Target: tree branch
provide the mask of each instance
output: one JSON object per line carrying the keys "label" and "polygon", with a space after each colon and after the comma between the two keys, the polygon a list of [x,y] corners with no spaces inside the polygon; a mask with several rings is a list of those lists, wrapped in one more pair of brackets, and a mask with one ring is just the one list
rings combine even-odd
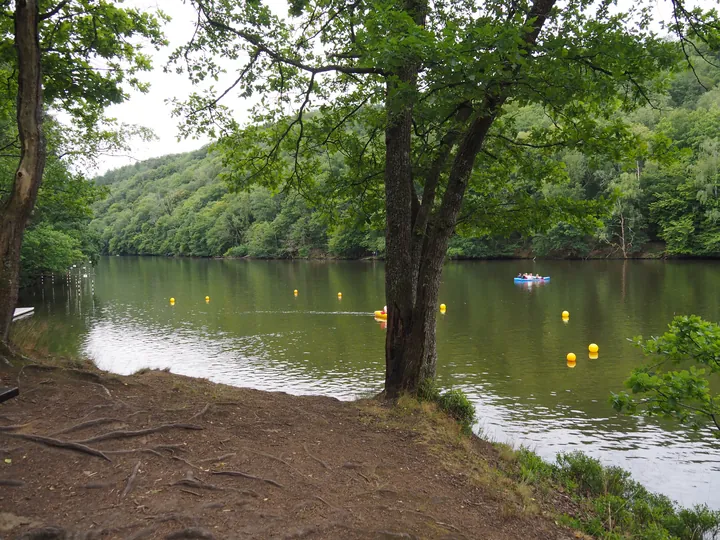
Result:
{"label": "tree branch", "polygon": [[67,5],[68,5],[70,0],[61,0],[55,7],[44,13],[39,15],[39,21],[43,21],[50,18],[56,14],[61,10]]}
{"label": "tree branch", "polygon": [[202,11],[207,21],[212,27],[229,32],[241,38],[259,49],[275,60],[285,64],[291,65],[299,69],[313,74],[317,74],[335,71],[346,74],[371,74],[385,76],[385,72],[378,68],[345,66],[337,64],[333,64],[321,66],[311,66],[295,58],[291,58],[282,54],[266,45],[259,37],[243,30],[234,28],[222,22],[212,18],[207,8],[202,0],[195,0],[198,6]]}

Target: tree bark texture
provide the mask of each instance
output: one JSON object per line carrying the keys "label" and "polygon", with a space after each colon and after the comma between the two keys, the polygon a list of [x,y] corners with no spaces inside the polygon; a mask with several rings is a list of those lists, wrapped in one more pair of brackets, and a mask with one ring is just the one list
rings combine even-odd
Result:
{"label": "tree bark texture", "polygon": [[[502,81],[486,81],[487,88],[484,101],[478,104],[459,104],[455,123],[442,140],[438,154],[425,175],[422,200],[418,201],[412,176],[411,146],[412,142],[412,103],[400,108],[388,98],[387,109],[385,190],[387,219],[386,242],[386,294],[388,309],[388,321],[386,341],[386,364],[385,397],[394,398],[404,392],[414,393],[422,381],[435,376],[437,360],[435,331],[442,271],[449,242],[455,228],[476,158],[500,109],[512,93],[512,85]],[[543,25],[557,0],[536,0],[526,19],[528,29],[523,39],[530,47],[536,43]],[[439,207],[434,209],[438,185],[442,174],[447,174],[447,184]],[[399,79],[406,83],[417,78],[419,68],[412,68]],[[388,83],[388,94],[392,94],[393,86]]]}
{"label": "tree bark texture", "polygon": [[18,58],[18,81],[17,122],[21,147],[21,155],[10,195],[1,208],[0,221],[0,342],[7,343],[14,309],[17,301],[19,286],[20,256],[23,234],[35,204],[45,165],[45,144],[42,127],[43,108],[38,21],[39,13],[37,0],[16,0],[15,15],[15,42]]}

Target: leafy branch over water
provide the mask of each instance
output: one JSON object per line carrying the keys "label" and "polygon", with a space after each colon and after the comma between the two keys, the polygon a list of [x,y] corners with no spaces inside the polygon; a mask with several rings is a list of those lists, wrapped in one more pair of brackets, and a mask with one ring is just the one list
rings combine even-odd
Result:
{"label": "leafy branch over water", "polygon": [[[674,419],[696,430],[710,429],[715,437],[720,438],[720,396],[711,389],[711,377],[720,371],[720,325],[706,321],[697,316],[676,316],[669,326],[669,330],[661,336],[643,342],[640,336],[633,341],[648,356],[654,358],[655,362],[635,369],[625,384],[635,394],[644,395],[639,400],[625,392],[612,395],[611,402],[616,410],[634,414],[644,413],[649,416],[659,416]],[[673,369],[686,365],[687,369]]]}

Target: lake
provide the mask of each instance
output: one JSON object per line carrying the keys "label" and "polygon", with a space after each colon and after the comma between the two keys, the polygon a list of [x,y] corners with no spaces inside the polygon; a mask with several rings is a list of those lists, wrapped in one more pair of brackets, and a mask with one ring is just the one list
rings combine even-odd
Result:
{"label": "lake", "polygon": [[[558,452],[579,450],[630,470],[637,480],[685,505],[704,503],[720,509],[720,443],[691,434],[670,423],[617,416],[607,402],[611,391],[618,391],[631,369],[644,361],[640,352],[626,338],[661,334],[674,315],[692,313],[717,322],[720,318],[720,263],[711,261],[494,261],[447,263],[439,300],[447,305],[447,313],[438,316],[438,376],[441,387],[461,387],[476,404],[481,434],[494,440],[528,446],[549,460]],[[370,315],[384,305],[384,266],[382,262],[253,261],[123,257],[104,257],[96,268],[77,269],[22,292],[20,303],[36,307],[34,318],[14,324],[16,331],[43,331],[38,345],[55,354],[87,354],[100,368],[126,375],[143,368],[170,368],[173,372],[230,384],[298,394],[322,394],[344,399],[370,396],[382,390],[385,328]],[[514,284],[512,277],[523,271],[552,276],[546,284]],[[600,345],[599,359],[590,360],[586,349],[591,341]],[[565,357],[570,351],[578,355],[575,367],[569,369]],[[571,312],[567,324],[560,318],[563,310]]]}

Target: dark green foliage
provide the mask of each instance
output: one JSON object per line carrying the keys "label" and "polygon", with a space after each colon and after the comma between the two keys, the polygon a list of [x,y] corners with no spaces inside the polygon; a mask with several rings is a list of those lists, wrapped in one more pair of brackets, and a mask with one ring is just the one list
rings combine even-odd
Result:
{"label": "dark green foliage", "polygon": [[670,323],[668,331],[663,335],[643,342],[641,337],[635,338],[635,344],[652,360],[650,364],[635,369],[625,383],[632,393],[643,395],[639,401],[625,392],[611,395],[611,403],[616,410],[634,414],[643,414],[674,419],[702,433],[711,433],[716,437],[720,437],[720,395],[713,391],[711,382],[720,372],[720,326],[696,316],[678,316]]}
{"label": "dark green foliage", "polygon": [[427,378],[422,380],[417,389],[416,398],[420,401],[435,402],[439,402],[440,398],[440,392],[437,386],[436,380],[433,378]]}
{"label": "dark green foliage", "polygon": [[462,390],[456,389],[452,389],[442,394],[437,401],[440,408],[460,423],[466,431],[470,431],[472,425],[475,421],[475,407]]}
{"label": "dark green foliage", "polygon": [[565,516],[563,521],[568,525],[599,538],[618,539],[630,537],[648,539],[669,539],[673,538],[695,540],[702,538],[713,538],[720,533],[720,512],[711,510],[705,506],[696,506],[691,509],[679,508],[665,496],[651,493],[631,478],[629,473],[618,467],[605,467],[597,460],[579,452],[558,455],[556,463],[547,463],[533,452],[523,448],[513,454],[516,458],[512,473],[518,479],[545,492],[560,489],[564,492],[571,494],[579,509],[574,516]]}
{"label": "dark green foliage", "polygon": [[462,426],[465,433],[469,434],[476,419],[474,406],[465,393],[459,389],[451,389],[443,393],[439,389],[434,378],[428,378],[421,381],[415,395],[418,401],[432,402],[437,404],[440,409],[445,412],[454,419]]}
{"label": "dark green foliage", "polygon": [[560,222],[545,233],[536,235],[532,241],[533,250],[537,255],[542,256],[580,258],[587,256],[591,248],[591,244],[586,236],[583,232],[572,225]]}

